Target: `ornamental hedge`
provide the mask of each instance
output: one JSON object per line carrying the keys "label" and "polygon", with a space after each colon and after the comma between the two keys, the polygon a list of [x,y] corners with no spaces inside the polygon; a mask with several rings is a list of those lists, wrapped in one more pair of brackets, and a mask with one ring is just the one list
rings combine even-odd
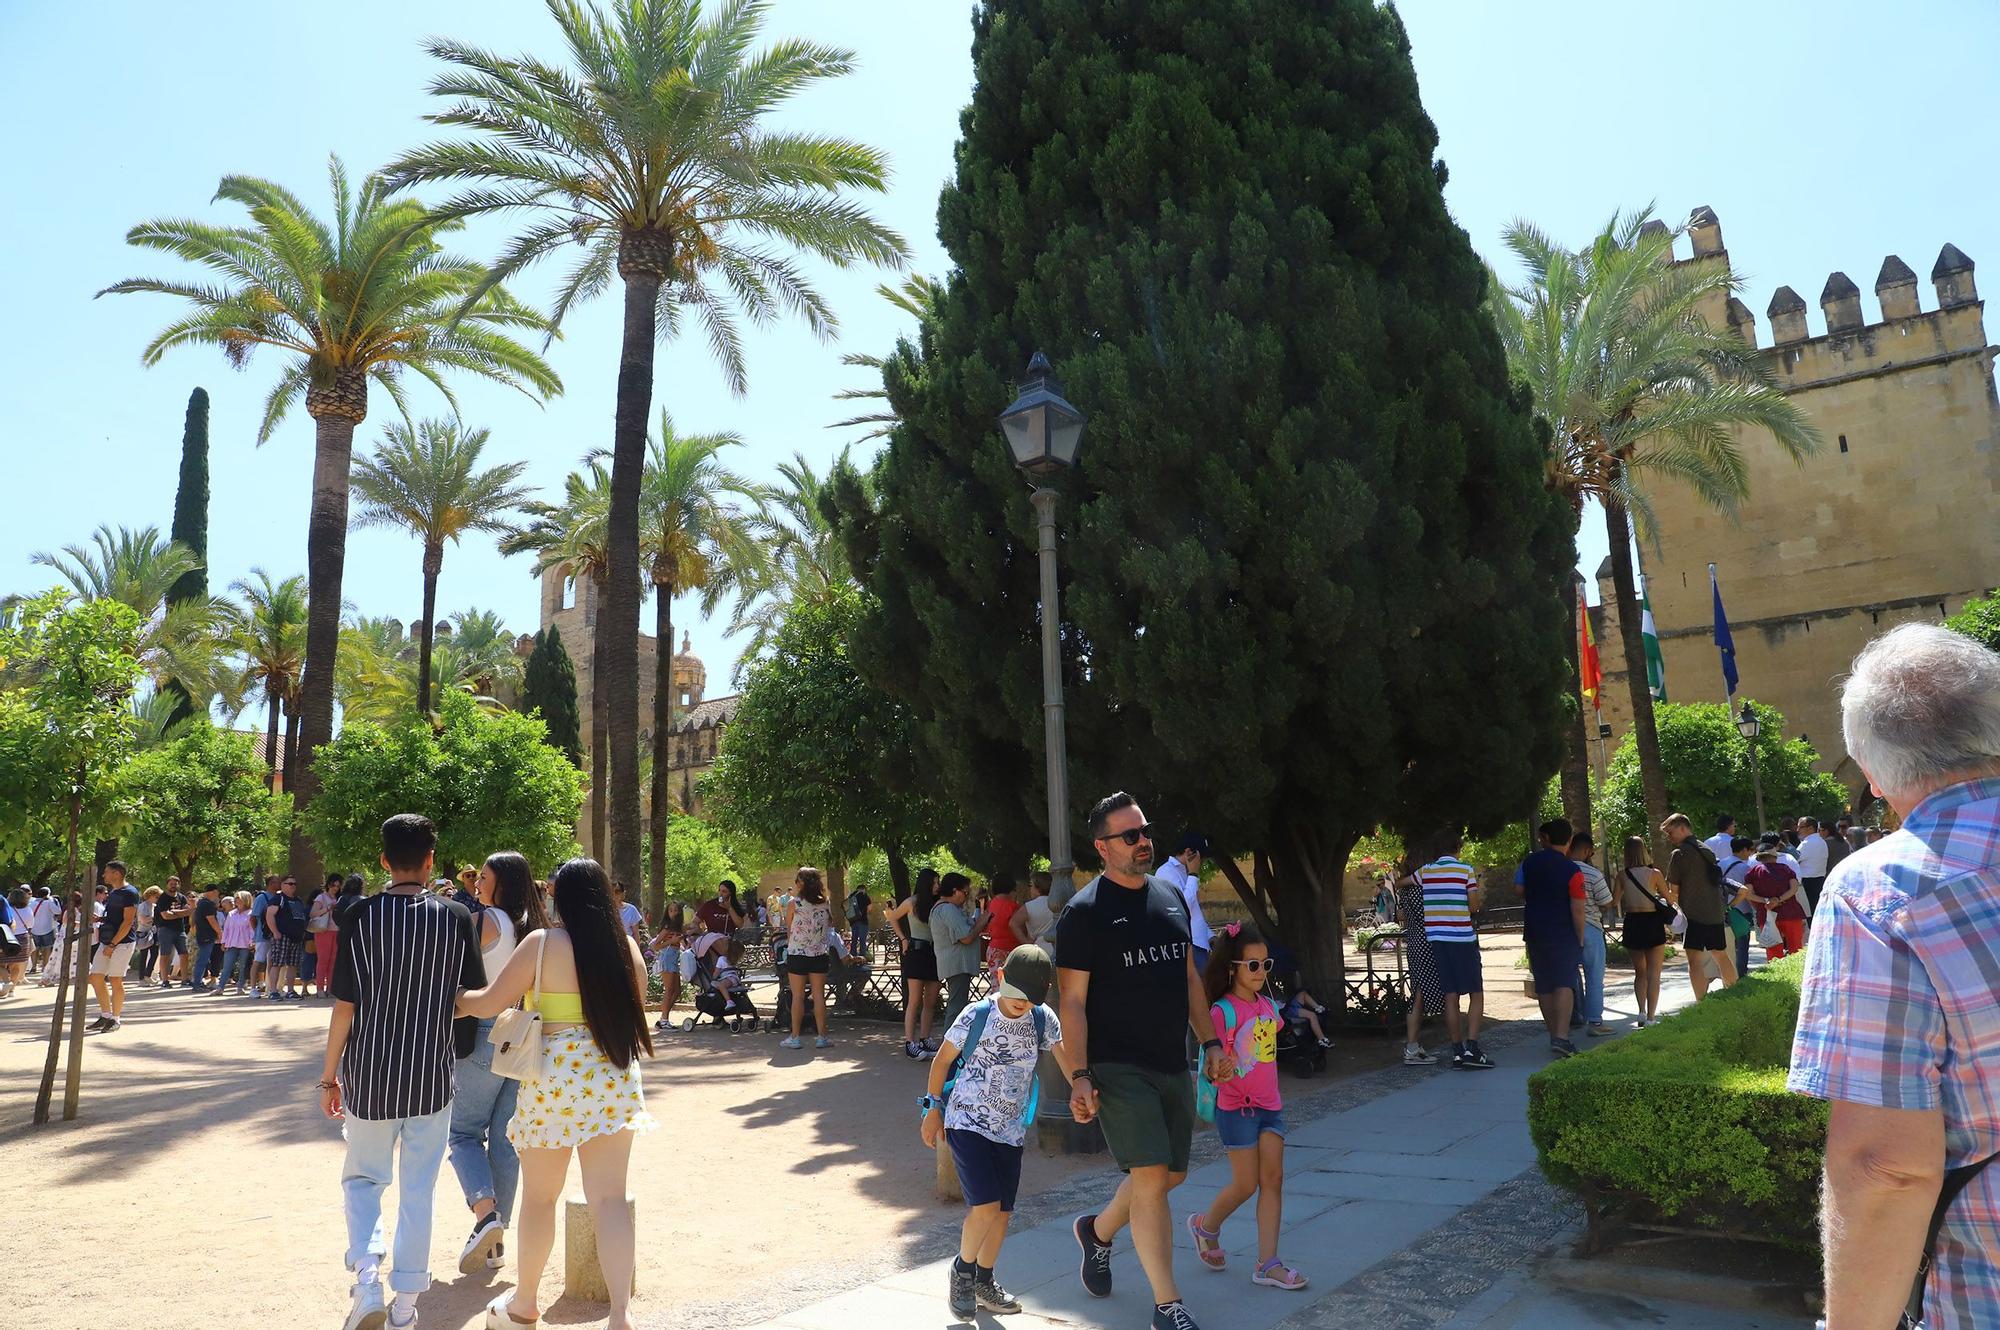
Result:
{"label": "ornamental hedge", "polygon": [[1653,1026],[1574,1058],[1553,1063],[1530,1078],[1529,1122],[1545,1175],[1584,1197],[1596,1227],[1607,1202],[1628,1221],[1672,1223],[1738,1231],[1802,1250],[1816,1247],[1819,1182],[1826,1138],[1826,1104],[1785,1090],[1785,1080],[1799,1004],[1803,957],[1781,961]]}

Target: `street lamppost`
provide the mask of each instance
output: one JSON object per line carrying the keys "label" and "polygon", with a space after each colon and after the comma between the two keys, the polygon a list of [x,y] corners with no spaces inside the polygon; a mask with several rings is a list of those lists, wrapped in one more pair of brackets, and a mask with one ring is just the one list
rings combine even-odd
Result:
{"label": "street lamppost", "polygon": [[1764,807],[1757,753],[1757,740],[1761,732],[1761,720],[1747,700],[1736,722],[1739,732],[1748,742],[1750,769],[1752,775],[1759,835],[1766,829]]}
{"label": "street lamppost", "polygon": [[1049,850],[1052,894],[1060,890],[1062,901],[1070,895],[1074,869],[1069,835],[1064,706],[1061,674],[1059,597],[1057,575],[1056,512],[1057,492],[1046,483],[1075,464],[1085,416],[1064,398],[1047,357],[1037,350],[1030,361],[1018,397],[998,418],[1015,463],[1034,485],[1030,499],[1039,519],[1039,556],[1041,591],[1043,680]]}

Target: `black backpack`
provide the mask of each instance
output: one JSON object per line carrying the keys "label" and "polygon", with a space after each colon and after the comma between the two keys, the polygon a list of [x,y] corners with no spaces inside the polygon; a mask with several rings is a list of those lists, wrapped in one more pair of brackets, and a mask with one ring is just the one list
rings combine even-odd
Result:
{"label": "black backpack", "polygon": [[308,910],[304,903],[294,898],[287,898],[280,896],[273,902],[278,907],[275,920],[278,933],[289,941],[303,942],[307,935]]}

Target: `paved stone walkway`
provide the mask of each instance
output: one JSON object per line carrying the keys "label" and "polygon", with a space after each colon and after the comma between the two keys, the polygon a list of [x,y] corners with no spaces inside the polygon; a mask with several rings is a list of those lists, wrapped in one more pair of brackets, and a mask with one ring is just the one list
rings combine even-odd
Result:
{"label": "paved stone walkway", "polygon": [[[1207,1330],[1312,1330],[1362,1326],[1368,1330],[1499,1329],[1682,1324],[1744,1330],[1804,1325],[1803,1319],[1735,1318],[1707,1308],[1647,1306],[1629,1299],[1544,1290],[1521,1272],[1535,1257],[1556,1247],[1581,1225],[1580,1209],[1541,1178],[1525,1119],[1527,1079],[1549,1059],[1539,1028],[1517,1027],[1512,1039],[1487,1043],[1500,1065],[1488,1072],[1394,1068],[1303,1095],[1287,1080],[1289,1136],[1281,1254],[1313,1281],[1306,1291],[1289,1293],[1249,1283],[1256,1245],[1253,1205],[1245,1205],[1223,1230],[1229,1270],[1211,1273],[1194,1260],[1183,1217],[1207,1205],[1229,1176],[1211,1136],[1198,1141],[1196,1166],[1173,1197],[1176,1268],[1187,1304]],[[1121,1235],[1112,1263],[1115,1291],[1110,1299],[1091,1299],[1077,1279],[1078,1250],[1068,1221],[1108,1196],[1116,1175],[1097,1173],[1023,1206],[998,1264],[1001,1282],[1024,1303],[1022,1315],[978,1318],[988,1330],[1147,1326],[1151,1312],[1150,1294],[1128,1237]],[[945,1298],[948,1257],[906,1270],[765,1322],[758,1330],[866,1330],[951,1324]],[[1609,1016],[1630,1028],[1630,980],[1612,988]],[[1692,999],[1684,976],[1671,974],[1662,1005],[1670,1010]]]}

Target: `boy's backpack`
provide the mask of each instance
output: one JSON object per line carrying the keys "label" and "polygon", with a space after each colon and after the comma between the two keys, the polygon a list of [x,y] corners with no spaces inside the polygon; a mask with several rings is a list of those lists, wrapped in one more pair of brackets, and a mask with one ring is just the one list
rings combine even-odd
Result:
{"label": "boy's backpack", "polygon": [[300,901],[280,895],[271,901],[277,906],[276,921],[278,933],[287,940],[301,942],[307,937],[307,913]]}
{"label": "boy's backpack", "polygon": [[[939,1099],[940,1104],[948,1104],[958,1077],[970,1055],[982,1036],[988,1019],[995,1007],[995,999],[988,998],[974,1004],[966,1042],[951,1067]],[[1037,1116],[1040,1088],[1040,1076],[1033,1076],[1023,1118],[1023,1126],[1032,1126]],[[1032,1009],[1036,1040],[1037,1060],[1046,1034],[1046,1010],[1041,1004],[1035,1004]]]}

